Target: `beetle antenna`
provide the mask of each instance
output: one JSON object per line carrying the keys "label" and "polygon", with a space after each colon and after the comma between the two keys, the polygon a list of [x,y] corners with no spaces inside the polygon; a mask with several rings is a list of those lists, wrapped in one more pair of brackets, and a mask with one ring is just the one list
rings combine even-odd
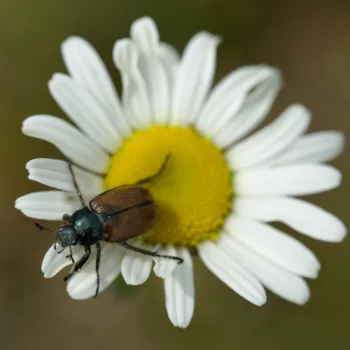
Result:
{"label": "beetle antenna", "polygon": [[136,252],[154,257],[158,257],[170,259],[175,260],[179,263],[177,264],[182,264],[184,260],[181,258],[176,256],[159,254],[158,253],[142,249],[131,245],[124,241],[125,242],[119,242],[121,245],[130,250]]}
{"label": "beetle antenna", "polygon": [[40,230],[44,230],[48,231],[53,232],[55,231],[51,229],[43,226],[40,224],[36,222],[34,223],[36,227]]}

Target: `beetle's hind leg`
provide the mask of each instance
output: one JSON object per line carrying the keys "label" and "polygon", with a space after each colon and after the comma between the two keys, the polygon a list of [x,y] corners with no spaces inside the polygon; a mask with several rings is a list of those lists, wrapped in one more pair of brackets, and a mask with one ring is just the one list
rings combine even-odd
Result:
{"label": "beetle's hind leg", "polygon": [[161,174],[164,170],[169,160],[170,154],[171,153],[167,154],[161,166],[158,171],[154,174],[150,176],[143,179],[142,179],[135,184],[140,185],[141,185],[150,181],[154,179]]}
{"label": "beetle's hind leg", "polygon": [[99,292],[100,285],[100,281],[99,268],[101,256],[101,246],[97,241],[96,243],[97,254],[96,257],[96,272],[97,280],[96,291],[94,297],[95,298],[96,298]]}
{"label": "beetle's hind leg", "polygon": [[65,277],[64,276],[64,281],[66,281],[66,282],[77,272],[83,267],[89,258],[91,254],[91,250],[90,246],[85,246],[85,253],[83,257],[75,264],[71,272]]}
{"label": "beetle's hind leg", "polygon": [[151,251],[145,250],[141,248],[136,247],[129,244],[125,241],[121,242],[117,242],[119,243],[127,249],[146,255],[148,255],[154,257],[166,258],[167,259],[175,260],[180,264],[184,263],[183,262],[183,259],[179,257],[170,255],[160,254]]}

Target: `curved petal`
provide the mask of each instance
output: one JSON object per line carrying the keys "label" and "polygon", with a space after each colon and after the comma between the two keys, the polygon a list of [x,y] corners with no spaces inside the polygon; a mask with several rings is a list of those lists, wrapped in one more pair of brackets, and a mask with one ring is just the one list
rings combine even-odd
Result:
{"label": "curved petal", "polygon": [[[129,250],[126,250],[125,255],[122,261],[121,268],[121,272],[126,283],[130,285],[139,285],[144,283],[148,278],[150,274],[152,267],[153,261],[151,256],[144,255],[140,253]],[[132,245],[139,248],[151,251],[153,250],[151,248],[141,243],[140,240],[134,240]]]}
{"label": "curved petal", "polygon": [[151,106],[147,91],[147,87],[139,68],[139,62],[140,54],[135,44],[129,39],[117,40],[113,50],[113,56],[116,67],[120,70],[123,86],[123,94],[122,98],[125,110],[134,128],[140,129],[148,127],[152,123]]}
{"label": "curved petal", "polygon": [[63,74],[55,74],[49,83],[49,89],[53,97],[62,109],[86,135],[87,135],[104,149],[108,152],[112,153],[116,151],[122,140],[111,120],[107,111],[104,107],[84,86],[79,84],[69,77]]}
{"label": "curved petal", "polygon": [[15,203],[15,208],[19,209],[26,216],[38,219],[47,220],[62,220],[63,214],[68,213],[73,213],[82,206],[76,195],[60,191],[45,191],[43,192],[36,192],[28,194],[18,198]]}
{"label": "curved petal", "polygon": [[108,112],[109,118],[114,125],[114,129],[118,131],[122,136],[126,137],[130,135],[131,130],[127,122],[114,86],[109,74],[104,64],[96,50],[84,39],[76,36],[72,36],[63,42],[61,48],[64,61],[69,73],[74,79],[78,83],[84,86],[101,102]]}
{"label": "curved petal", "polygon": [[170,87],[167,75],[162,63],[159,53],[159,34],[155,23],[150,17],[145,17],[133,22],[131,29],[131,36],[139,52],[139,68],[146,84],[149,97],[152,117],[157,124],[165,124],[169,113],[169,102]]}
{"label": "curved petal", "polygon": [[257,165],[269,159],[278,154],[294,143],[296,139],[306,131],[311,121],[311,116],[309,111],[304,107],[300,105],[292,105],[285,110],[276,120],[262,129],[238,144],[232,147],[226,154],[226,158],[233,169],[238,170]]}
{"label": "curved petal", "polygon": [[[154,261],[155,261],[154,272],[157,276],[161,278],[165,278],[171,274],[178,266],[178,262],[176,260],[163,258],[155,258]],[[177,252],[175,248],[172,246],[168,246],[157,250],[157,253],[160,254],[172,256],[177,256]]]}
{"label": "curved petal", "polygon": [[209,241],[203,243],[198,246],[198,253],[201,259],[208,269],[223,282],[238,294],[255,305],[260,306],[266,302],[266,294],[264,289],[258,280],[236,260],[234,256],[226,253],[220,241],[216,243]]}
{"label": "curved petal", "polygon": [[[50,278],[54,276],[59,272],[65,267],[72,264],[71,259],[67,258],[67,254],[69,254],[69,248],[65,249],[58,243],[52,245],[44,256],[41,268],[45,278]],[[84,254],[84,250],[82,246],[78,245],[72,247],[73,258],[76,263]]]}
{"label": "curved petal", "polygon": [[[65,191],[76,193],[71,173],[69,171],[67,162],[60,160],[39,158],[41,159],[33,159],[26,164],[29,174],[28,178],[31,180],[36,181],[48,186]],[[84,196],[85,194],[92,195],[96,195],[102,193],[104,189],[103,180],[100,176],[95,175],[85,171],[73,165],[73,170],[76,180]]]}
{"label": "curved petal", "polygon": [[[69,281],[67,285],[67,291],[71,298],[76,299],[85,299],[93,297],[95,294],[97,285],[96,262],[96,251],[95,247],[92,247],[92,253],[89,259],[83,268],[74,275]],[[121,261],[123,254],[123,250],[121,247],[114,245],[101,243],[101,258],[99,270],[100,282],[99,293],[103,292],[113,281],[120,273]]]}
{"label": "curved petal", "polygon": [[261,169],[244,170],[237,173],[234,177],[234,187],[238,195],[257,196],[268,195],[292,195],[296,196],[313,194],[330,190],[339,186],[342,178],[341,173],[333,167],[327,165],[311,164],[306,164],[283,166],[277,168]]}
{"label": "curved petal", "polygon": [[253,89],[257,88],[271,78],[274,70],[267,66],[261,65],[259,66],[248,66],[237,69],[228,75],[217,84],[213,90],[205,103],[196,123],[196,127],[208,137],[212,138],[224,126],[230,121],[235,118],[235,115],[242,106],[243,103],[249,94]]}
{"label": "curved petal", "polygon": [[295,230],[316,239],[332,242],[340,242],[345,238],[347,231],[346,227],[338,218],[319,207],[296,198],[276,197],[242,197],[236,199],[234,205],[234,211],[239,214],[261,221],[279,221],[285,223]]}
{"label": "curved petal", "polygon": [[266,224],[260,223],[241,216],[232,216],[226,220],[224,226],[225,230],[235,239],[244,244],[257,253],[278,266],[291,272],[305,277],[316,278],[320,268],[320,264],[315,255],[305,246],[300,242],[288,235]]}
{"label": "curved petal", "polygon": [[283,153],[272,161],[272,165],[278,165],[309,162],[328,162],[334,160],[343,151],[345,143],[345,137],[343,133],[336,131],[324,131],[322,132],[316,132],[305,135],[299,139],[296,143]]}
{"label": "curved petal", "polygon": [[23,133],[29,136],[41,139],[53,144],[69,159],[75,163],[91,171],[99,173],[104,173],[108,167],[109,161],[109,157],[99,147],[86,137],[79,131],[67,122],[61,119],[55,117],[44,115],[38,115],[27,118],[23,123],[22,129]]}
{"label": "curved petal", "polygon": [[176,76],[173,90],[171,110],[171,116],[170,120],[172,125],[176,125],[185,126],[190,124],[195,120],[207,94],[211,87],[215,72],[216,62],[216,53],[217,47],[220,41],[218,37],[206,32],[200,32],[191,39],[185,48]]}
{"label": "curved petal", "polygon": [[237,113],[214,135],[212,137],[213,142],[220,148],[228,148],[245,136],[261,123],[264,118],[266,117],[270,110],[277,94],[282,86],[282,78],[280,72],[276,69],[269,67],[269,73],[264,80],[259,83],[247,96],[243,104]]}
{"label": "curved petal", "polygon": [[180,58],[180,56],[178,52],[174,47],[167,43],[161,42],[159,48],[159,56],[162,64],[167,74],[169,83],[171,87],[173,87],[177,70],[179,66]]}
{"label": "curved petal", "polygon": [[278,267],[254,252],[236,240],[226,235],[222,235],[221,238],[224,249],[227,253],[233,255],[238,258],[241,263],[250,271],[270,290],[281,297],[291,302],[301,305],[305,304],[310,299],[310,290],[304,279],[298,276]]}
{"label": "curved petal", "polygon": [[173,325],[177,327],[186,328],[189,324],[192,318],[194,309],[195,298],[194,293],[194,282],[192,260],[191,256],[187,249],[183,248],[179,248],[176,255],[182,258],[185,261],[175,269],[169,276],[164,279],[166,306],[168,316]]}

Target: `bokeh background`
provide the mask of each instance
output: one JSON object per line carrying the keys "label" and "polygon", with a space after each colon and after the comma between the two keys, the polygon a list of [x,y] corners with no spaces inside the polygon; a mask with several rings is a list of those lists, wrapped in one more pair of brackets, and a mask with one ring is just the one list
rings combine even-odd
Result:
{"label": "bokeh background", "polygon": [[[140,16],[151,15],[157,22],[163,40],[172,42],[180,51],[195,32],[205,29],[223,36],[218,59],[217,79],[241,65],[267,63],[281,68],[286,83],[271,113],[272,118],[290,103],[302,102],[314,113],[311,129],[340,129],[350,136],[350,3],[337,1],[253,0],[185,0],[167,1],[145,0],[30,0],[0,0],[0,153],[1,157],[0,186],[0,214],[1,230],[0,253],[0,349],[136,349],[168,350],[205,349],[257,349],[261,350],[330,349],[350,349],[350,238],[341,244],[328,244],[301,237],[317,254],[323,265],[319,280],[311,281],[312,297],[309,303],[301,308],[270,294],[266,306],[258,308],[243,300],[196,262],[196,311],[190,327],[184,330],[174,328],[166,317],[162,282],[154,277],[143,286],[134,288],[132,293],[118,298],[110,290],[95,300],[77,302],[69,299],[60,276],[46,281],[39,270],[43,255],[54,239],[49,233],[36,231],[32,221],[13,208],[14,198],[45,187],[27,180],[25,163],[35,157],[61,157],[55,148],[41,141],[24,137],[20,130],[23,119],[31,114],[46,113],[64,117],[47,91],[47,82],[55,71],[65,71],[60,54],[60,44],[68,35],[82,35],[95,45],[105,60],[118,87],[119,77],[112,64],[111,53],[114,40],[127,36],[131,22]],[[345,153],[334,163],[344,174],[345,180],[341,189],[313,197],[314,202],[330,210],[350,225],[349,204],[349,185],[350,167],[349,156]]]}

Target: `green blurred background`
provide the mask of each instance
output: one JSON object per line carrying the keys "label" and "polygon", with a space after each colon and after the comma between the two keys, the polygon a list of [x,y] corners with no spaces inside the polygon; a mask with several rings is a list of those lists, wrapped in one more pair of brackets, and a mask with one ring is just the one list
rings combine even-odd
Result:
{"label": "green blurred background", "polygon": [[[105,60],[118,86],[119,78],[112,64],[111,53],[114,40],[127,36],[131,22],[140,16],[149,15],[156,20],[163,39],[182,49],[189,38],[197,31],[205,29],[221,35],[224,40],[219,50],[217,79],[243,64],[266,63],[282,68],[286,84],[270,115],[275,117],[288,103],[302,102],[313,112],[314,117],[311,129],[340,129],[350,134],[350,3],[333,1],[251,0],[181,0],[173,1],[137,0],[77,0],[73,1],[63,0],[1,0],[0,6],[0,148],[2,163],[0,174],[1,185],[0,304],[1,325],[0,344],[1,349],[97,349],[219,349],[257,349],[261,350],[318,349],[350,349],[350,239],[339,245],[318,242],[301,237],[318,255],[323,265],[320,279],[310,282],[312,297],[307,306],[299,307],[270,294],[266,305],[261,308],[253,306],[238,296],[212,275],[197,260],[196,265],[196,301],[195,315],[189,328],[184,330],[174,328],[166,317],[162,282],[153,276],[144,286],[134,288],[134,293],[118,300],[111,293],[105,292],[96,300],[72,301],[66,293],[62,275],[48,281],[43,278],[40,267],[43,255],[54,239],[49,233],[36,231],[31,220],[12,208],[16,197],[45,187],[27,180],[25,162],[37,157],[61,157],[51,145],[23,136],[20,130],[23,119],[31,114],[46,113],[64,117],[47,91],[47,82],[55,71],[65,71],[60,54],[60,43],[68,36],[74,34],[83,36],[95,45]],[[348,199],[349,185],[346,180],[341,189],[314,197],[313,201],[335,213],[349,225]],[[342,155],[335,163],[347,177],[350,172],[350,164],[346,155]]]}

